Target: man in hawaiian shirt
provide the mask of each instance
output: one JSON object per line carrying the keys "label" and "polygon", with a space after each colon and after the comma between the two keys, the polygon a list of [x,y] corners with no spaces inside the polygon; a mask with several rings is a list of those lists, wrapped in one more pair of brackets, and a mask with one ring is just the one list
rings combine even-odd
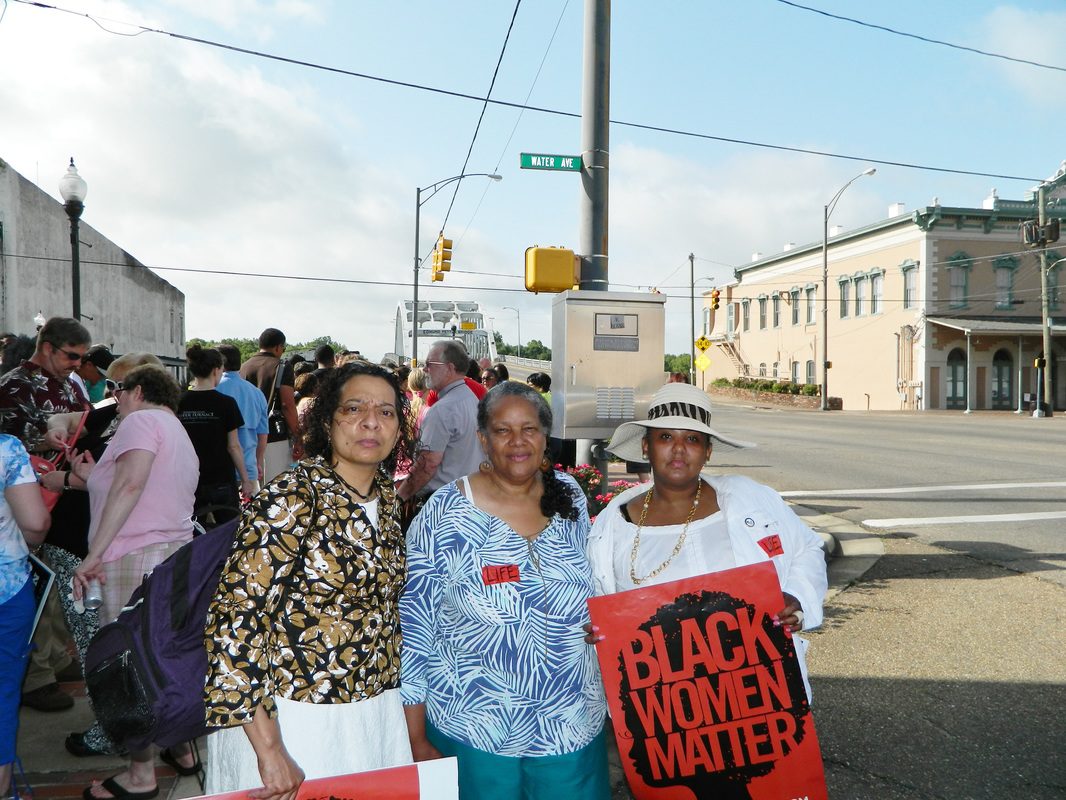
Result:
{"label": "man in hawaiian shirt", "polygon": [[[0,377],[0,431],[18,437],[28,451],[50,456],[59,444],[54,435],[47,435],[47,421],[52,414],[80,411],[88,407],[87,398],[70,376],[80,363],[91,343],[89,331],[74,319],[53,317],[40,329],[34,354],[19,366]],[[69,638],[59,605],[53,591],[39,623],[23,689],[22,704],[43,711],[61,711],[73,706],[73,698],[59,689],[58,680],[80,677],[80,668],[71,658],[65,646]]]}

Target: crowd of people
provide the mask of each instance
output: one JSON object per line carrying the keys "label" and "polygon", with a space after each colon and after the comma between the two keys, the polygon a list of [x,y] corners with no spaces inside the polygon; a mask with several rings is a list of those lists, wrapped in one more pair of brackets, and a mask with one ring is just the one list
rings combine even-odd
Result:
{"label": "crowd of people", "polygon": [[[242,362],[235,346],[189,347],[185,387],[150,353],[128,353],[117,358],[74,319],[52,318],[40,329],[31,353],[0,377],[0,632],[0,787],[7,784],[15,751],[19,703],[45,713],[69,708],[74,701],[58,685],[79,666],[94,630],[116,617],[143,576],[206,528],[241,517],[206,620],[207,677],[203,698],[210,727],[205,765],[193,743],[129,752],[129,768],[85,788],[85,800],[149,800],[158,794],[157,757],[185,776],[205,769],[207,793],[256,789],[259,800],[292,800],[303,780],[455,756],[462,798],[608,798],[606,707],[586,601],[593,596],[770,559],[754,543],[748,520],[772,518],[782,534],[782,551],[772,557],[787,601],[777,620],[795,631],[819,625],[826,578],[819,541],[774,491],[743,478],[702,474],[714,448],[745,445],[713,430],[708,396],[693,386],[670,382],[653,398],[647,419],[621,425],[609,448],[621,460],[650,465],[650,479],[619,496],[592,523],[580,485],[550,458],[551,378],[543,372],[515,382],[504,364],[473,360],[457,339],[436,341],[418,366],[379,364],[322,345],[311,360],[284,359],[286,338],[278,328],[262,331],[258,352]],[[35,604],[29,565],[30,550],[57,572],[56,588],[28,645]],[[64,746],[78,757],[122,751],[98,726],[68,735]],[[60,464],[38,479],[28,452]],[[95,613],[80,602],[98,582],[104,602]],[[44,506],[42,488],[59,493],[51,514]],[[26,343],[12,336],[4,350],[13,349]]]}

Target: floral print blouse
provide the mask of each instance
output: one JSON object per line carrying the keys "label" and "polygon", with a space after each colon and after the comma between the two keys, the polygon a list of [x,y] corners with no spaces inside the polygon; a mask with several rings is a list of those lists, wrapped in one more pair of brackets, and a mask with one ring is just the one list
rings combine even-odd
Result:
{"label": "floral print blouse", "polygon": [[398,520],[395,488],[390,478],[380,471],[376,477],[378,524],[372,524],[365,507],[352,499],[334,470],[321,457],[303,461],[268,484],[244,513],[208,615],[206,633],[208,672],[205,691],[208,724],[218,728],[250,723],[259,704],[274,716],[274,696],[310,703],[348,703],[370,698],[399,685],[401,643],[398,604],[405,573],[405,547]]}

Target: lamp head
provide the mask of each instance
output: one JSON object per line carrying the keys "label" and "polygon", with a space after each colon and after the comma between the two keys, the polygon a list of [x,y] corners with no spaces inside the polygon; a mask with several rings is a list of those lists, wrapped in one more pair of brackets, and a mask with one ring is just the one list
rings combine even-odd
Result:
{"label": "lamp head", "polygon": [[863,171],[862,175],[866,176],[870,176],[875,174],[877,170],[875,167],[870,167]]}
{"label": "lamp head", "polygon": [[84,201],[87,193],[87,184],[79,175],[75,166],[73,158],[71,158],[69,167],[59,183],[59,188],[61,196],[65,203],[70,203],[75,202],[80,203]]}

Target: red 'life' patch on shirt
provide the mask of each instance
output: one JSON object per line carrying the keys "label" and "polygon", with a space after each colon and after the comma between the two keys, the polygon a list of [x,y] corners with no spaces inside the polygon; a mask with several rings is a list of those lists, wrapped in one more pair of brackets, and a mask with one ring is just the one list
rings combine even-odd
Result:
{"label": "red 'life' patch on shirt", "polygon": [[504,565],[492,565],[483,567],[482,572],[483,583],[486,585],[492,585],[511,582],[518,582],[520,578],[519,568],[517,564],[508,564]]}
{"label": "red 'life' patch on shirt", "polygon": [[758,543],[767,554],[770,557],[778,556],[783,554],[783,549],[780,536],[775,533],[758,541]]}

